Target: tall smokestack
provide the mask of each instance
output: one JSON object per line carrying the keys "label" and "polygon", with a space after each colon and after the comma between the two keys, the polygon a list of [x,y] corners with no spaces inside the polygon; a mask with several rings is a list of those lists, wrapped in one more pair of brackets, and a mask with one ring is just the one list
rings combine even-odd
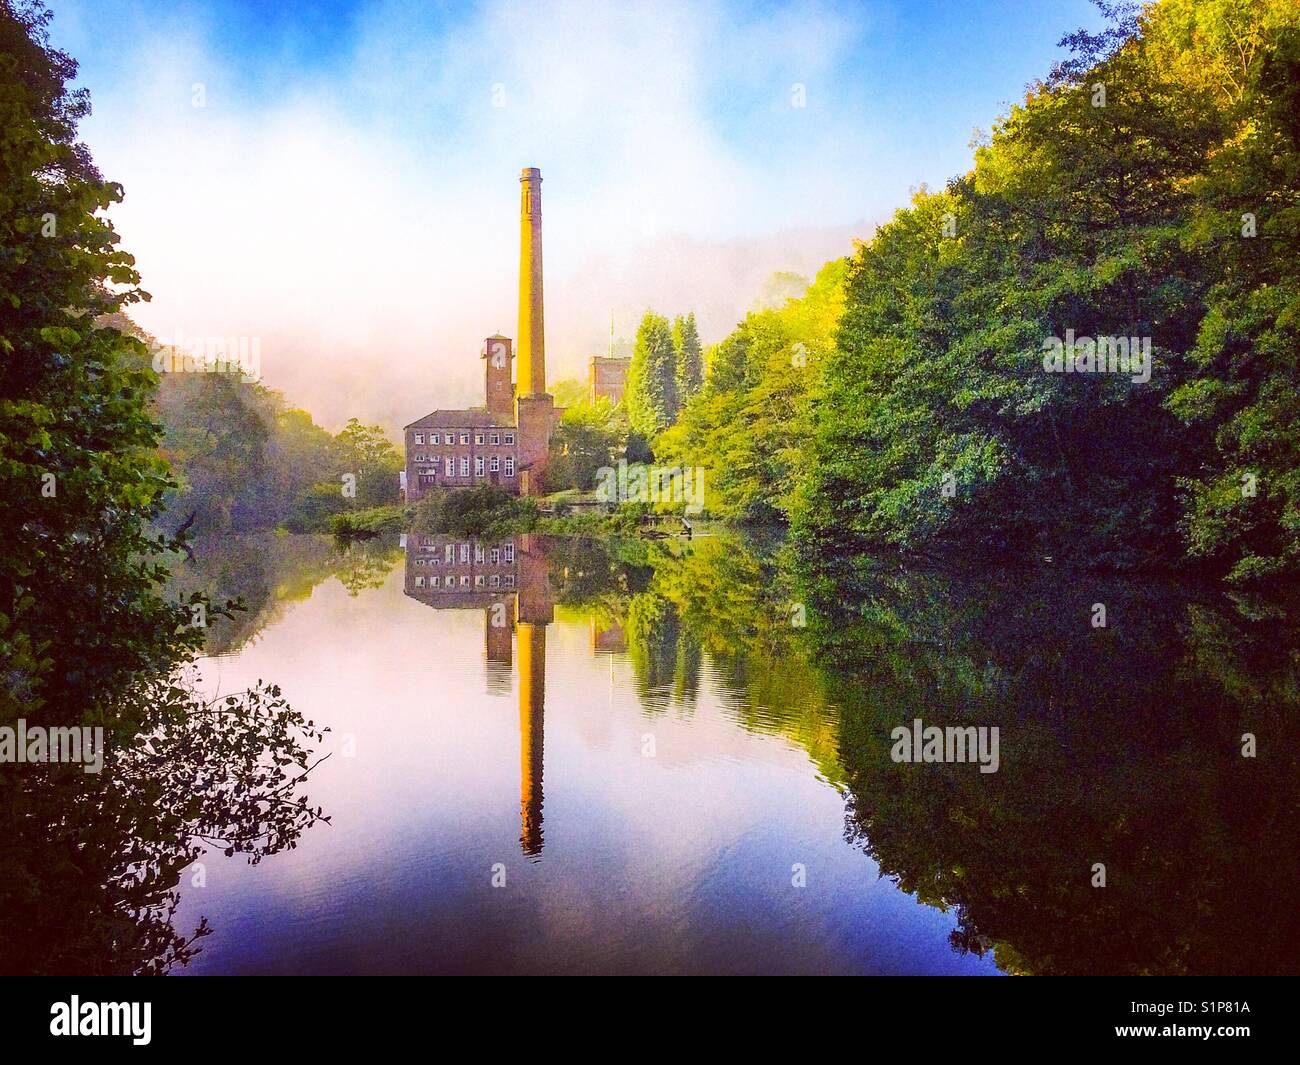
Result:
{"label": "tall smokestack", "polygon": [[541,181],[539,168],[524,168],[521,175],[521,241],[519,295],[519,317],[517,359],[518,375],[516,391],[519,396],[537,396],[546,393],[543,294]]}

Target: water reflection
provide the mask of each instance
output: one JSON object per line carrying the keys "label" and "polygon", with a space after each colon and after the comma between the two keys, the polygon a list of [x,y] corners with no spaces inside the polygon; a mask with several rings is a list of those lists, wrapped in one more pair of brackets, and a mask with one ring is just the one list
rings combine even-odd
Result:
{"label": "water reflection", "polygon": [[[1010,573],[918,572],[860,563],[809,568],[810,598],[815,604],[808,637],[820,668],[837,678],[841,752],[849,790],[848,835],[919,900],[956,910],[955,949],[994,954],[1001,969],[1030,973],[1282,973],[1294,971],[1300,927],[1288,886],[1298,874],[1296,768],[1300,659],[1295,597],[1266,602],[1226,598],[1219,589],[1148,577],[1138,580],[1048,569]],[[890,730],[919,716],[928,724],[1001,725],[1002,766],[986,776],[969,765],[899,765],[890,758]],[[1107,625],[1094,626],[1097,603],[1106,605]],[[1105,887],[1096,886],[1097,866],[1105,866]]]}
{"label": "water reflection", "polygon": [[[222,890],[187,895],[178,927],[192,929],[210,911],[216,932],[192,967],[211,972],[600,971],[1194,973],[1291,971],[1300,931],[1288,888],[1297,875],[1297,752],[1300,748],[1300,607],[1293,596],[1233,600],[1216,588],[1064,571],[970,572],[802,556],[792,544],[703,531],[692,543],[519,538],[490,542],[421,535],[346,549],[306,536],[214,545],[187,576],[217,595],[242,594],[249,609],[211,637],[222,682],[270,675],[306,715],[356,737],[371,759],[330,760],[312,785],[336,824],[266,863],[271,881],[221,871]],[[1001,727],[1001,768],[991,775],[971,765],[897,764],[890,757],[890,730],[913,721]],[[21,824],[13,827],[37,891],[16,907],[47,897],[102,914],[110,863],[72,867]],[[115,799],[129,815],[114,823],[88,806],[73,837],[104,840],[87,854],[132,853],[130,839],[149,837],[151,814]],[[177,888],[189,851],[158,857],[160,899]],[[513,854],[509,892],[490,892],[485,870]],[[19,937],[9,956],[31,964],[39,946]],[[794,862],[809,870],[807,890],[789,887]],[[137,915],[144,950],[163,942]],[[1095,603],[1107,605],[1107,626],[1092,626]],[[1241,757],[1246,733],[1256,737],[1255,757]],[[1106,865],[1106,887],[1093,887],[1096,864]],[[67,942],[61,957],[94,949]]]}
{"label": "water reflection", "polygon": [[501,691],[513,660],[512,634],[519,642],[519,672],[521,848],[526,857],[539,857],[543,847],[544,794],[543,790],[546,647],[546,627],[554,621],[555,598],[542,539],[526,534],[494,542],[441,535],[411,534],[404,538],[405,564],[404,594],[438,610],[479,610],[483,615],[485,658],[490,689]]}

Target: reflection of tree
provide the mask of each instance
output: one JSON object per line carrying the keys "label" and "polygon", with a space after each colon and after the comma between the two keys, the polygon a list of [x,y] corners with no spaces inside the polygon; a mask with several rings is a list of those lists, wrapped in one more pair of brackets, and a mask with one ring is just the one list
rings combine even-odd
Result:
{"label": "reflection of tree", "polygon": [[[682,628],[675,605],[661,596],[651,593],[642,593],[633,597],[629,603],[625,631],[629,656],[646,713],[661,711],[663,707],[655,703],[655,696],[677,689],[694,691],[698,686],[698,653],[691,654],[692,642]],[[687,675],[692,659],[696,670],[694,678]]]}
{"label": "reflection of tree", "polygon": [[262,687],[207,703],[195,696],[189,684],[179,680],[152,684],[135,694],[151,711],[145,732],[130,742],[111,739],[102,773],[86,774],[79,765],[0,765],[0,783],[6,798],[0,816],[0,968],[9,973],[155,974],[186,963],[198,949],[196,942],[211,931],[204,919],[189,935],[173,928],[180,878],[209,848],[246,856],[250,863],[295,844],[302,831],[317,820],[329,820],[298,790],[312,763],[311,747],[322,740],[324,732],[287,706],[276,687]]}
{"label": "reflection of tree", "polygon": [[671,704],[688,710],[695,705],[705,654],[724,684],[720,695],[729,711],[746,730],[784,733],[806,748],[828,780],[838,779],[833,715],[822,696],[819,679],[806,660],[790,615],[793,586],[776,541],[719,529],[686,545],[677,542],[601,541],[547,543],[553,581],[561,590],[561,602],[588,608],[604,627],[621,624],[645,712],[658,713]]}
{"label": "reflection of tree", "polygon": [[377,539],[368,541],[355,541],[342,547],[333,571],[350,596],[355,597],[360,591],[381,587],[390,572],[403,556],[395,541]]}
{"label": "reflection of tree", "polygon": [[549,579],[559,602],[567,606],[586,607],[602,611],[606,617],[618,617],[625,611],[629,597],[645,589],[653,572],[648,563],[644,544],[634,540],[586,539],[564,539],[551,537],[544,540]]}
{"label": "reflection of tree", "polygon": [[281,615],[288,604],[308,597],[315,587],[335,575],[351,595],[381,584],[402,555],[393,537],[343,544],[328,536],[266,534],[253,536],[201,538],[193,547],[194,564],[177,565],[168,589],[173,596],[201,591],[213,602],[237,601],[243,606],[229,618],[211,618],[205,646],[210,655],[236,652]]}
{"label": "reflection of tree", "polygon": [[[949,574],[829,573],[824,569],[811,579],[819,593],[811,633],[820,660],[836,678],[844,709],[840,743],[851,795],[847,832],[903,887],[931,905],[956,908],[958,949],[993,950],[1004,968],[1039,973],[1150,973],[1281,972],[1294,968],[1289,951],[1300,932],[1285,886],[1300,872],[1292,841],[1296,836],[1297,646],[1295,622],[1253,621],[1208,596],[1189,599],[1185,589],[1047,572],[978,578]],[[889,730],[916,717],[933,724],[987,724],[1001,727],[1001,768],[983,775],[972,765],[898,765],[889,758]],[[1242,759],[1239,736],[1247,730],[1260,735],[1260,757]],[[1091,603],[1107,604],[1108,627],[1091,628]],[[1106,864],[1107,887],[1090,885],[1096,862]]]}

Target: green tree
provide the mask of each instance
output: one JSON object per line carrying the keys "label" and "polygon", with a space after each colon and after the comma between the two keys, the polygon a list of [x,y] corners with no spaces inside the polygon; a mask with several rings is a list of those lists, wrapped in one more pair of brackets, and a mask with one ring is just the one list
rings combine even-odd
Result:
{"label": "green tree", "polygon": [[158,560],[163,541],[147,531],[171,485],[148,406],[154,383],[143,343],[99,322],[128,304],[144,299],[132,257],[118,247],[116,234],[99,212],[122,199],[122,188],[103,179],[76,138],[76,124],[90,111],[86,90],[69,90],[77,64],[47,43],[48,11],[0,2],[0,348],[0,676],[0,718],[35,717],[44,703],[74,722],[83,708],[113,706],[142,670],[167,668],[197,644],[199,634],[188,627],[188,611],[157,594],[165,572]]}
{"label": "green tree", "polygon": [[676,356],[676,385],[680,404],[684,404],[698,392],[703,382],[704,370],[703,354],[693,311],[684,317],[678,315],[673,324],[673,339]]}
{"label": "green tree", "polygon": [[334,437],[343,472],[355,474],[357,479],[355,506],[370,507],[399,501],[398,475],[403,466],[402,456],[388,439],[381,427],[363,425],[355,417]]}
{"label": "green tree", "polygon": [[[1226,0],[1216,5],[1167,0],[1099,35],[1075,34],[1065,40],[1076,52],[995,127],[991,141],[977,150],[975,169],[939,193],[922,192],[854,256],[839,336],[812,398],[813,433],[796,515],[800,529],[814,540],[925,548],[947,542],[998,552],[1065,551],[1098,565],[1171,565],[1189,552],[1241,577],[1298,561],[1297,516],[1295,368],[1294,231],[1294,39],[1300,12],[1279,0]],[[1145,338],[1153,354],[1149,381],[1123,373],[1044,373],[1044,341],[1069,336]],[[1273,243],[1244,240],[1241,217],[1253,204]],[[1258,470],[1259,494],[1243,495],[1240,476]]]}
{"label": "green tree", "polygon": [[666,318],[647,310],[640,324],[628,376],[625,398],[630,424],[633,429],[649,439],[675,420],[679,407],[676,379],[677,361],[671,329]]}
{"label": "green tree", "polygon": [[799,299],[809,287],[809,278],[791,271],[777,271],[764,282],[754,306],[755,311],[772,310],[781,310],[790,300]]}
{"label": "green tree", "polygon": [[47,9],[0,0],[0,493],[0,724],[103,727],[101,773],[58,762],[0,763],[0,913],[0,968],[7,972],[156,973],[189,959],[207,921],[188,937],[172,928],[180,872],[211,845],[253,860],[293,844],[304,827],[322,816],[295,788],[321,732],[285,705],[273,685],[207,702],[196,695],[182,667],[202,646],[204,628],[194,614],[223,615],[197,590],[178,600],[166,595],[168,553],[189,549],[184,536],[151,532],[175,484],[159,451],[161,431],[152,414],[156,380],[144,342],[115,326],[124,307],[145,298],[132,260],[100,212],[122,199],[122,189],[100,177],[75,129],[90,108],[85,90],[69,91],[77,64],[49,45]]}
{"label": "green tree", "polygon": [[598,469],[614,465],[626,445],[628,433],[627,419],[622,409],[601,396],[595,403],[581,403],[567,408],[559,423],[552,444],[552,457],[545,472],[548,485],[552,490],[571,488],[591,489]]}
{"label": "green tree", "polygon": [[704,469],[706,509],[712,514],[752,523],[784,522],[800,475],[804,443],[811,430],[807,410],[809,387],[830,348],[842,308],[847,260],[836,260],[826,265],[801,299],[788,301],[781,309],[752,313],[711,352],[708,374],[701,389],[686,402],[676,423],[654,439],[654,452],[663,464]]}

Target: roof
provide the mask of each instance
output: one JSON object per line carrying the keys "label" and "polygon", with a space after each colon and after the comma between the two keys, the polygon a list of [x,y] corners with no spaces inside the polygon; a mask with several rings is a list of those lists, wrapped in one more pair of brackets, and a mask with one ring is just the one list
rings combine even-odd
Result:
{"label": "roof", "polygon": [[434,428],[452,427],[459,428],[497,427],[516,428],[512,415],[498,414],[483,408],[472,408],[463,410],[436,410],[405,426],[406,429]]}

